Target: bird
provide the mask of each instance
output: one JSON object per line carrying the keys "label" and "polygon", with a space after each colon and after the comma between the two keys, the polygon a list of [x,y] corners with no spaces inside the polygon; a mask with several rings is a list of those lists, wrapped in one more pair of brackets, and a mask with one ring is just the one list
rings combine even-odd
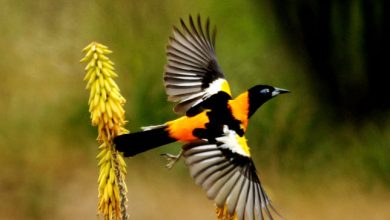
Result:
{"label": "bird", "polygon": [[229,84],[217,60],[215,51],[216,27],[210,28],[210,19],[207,18],[204,26],[199,14],[195,19],[190,15],[187,23],[180,18],[180,26],[173,26],[173,35],[169,37],[169,41],[166,49],[167,63],[164,70],[163,79],[165,90],[169,101],[176,103],[173,110],[179,117],[159,125],[144,127],[142,131],[120,135],[114,138],[115,147],[127,158],[161,146],[178,141],[184,144],[178,155],[168,154],[161,154],[168,159],[167,167],[171,168],[180,158],[184,158],[185,163],[189,169],[192,179],[206,192],[209,199],[214,200],[218,208],[225,209],[231,216],[235,216],[239,219],[262,219],[265,214],[269,219],[273,219],[271,210],[275,211],[261,183],[256,170],[245,135],[249,120],[261,105],[280,94],[289,93],[286,89],[260,84],[252,87],[233,98]]}

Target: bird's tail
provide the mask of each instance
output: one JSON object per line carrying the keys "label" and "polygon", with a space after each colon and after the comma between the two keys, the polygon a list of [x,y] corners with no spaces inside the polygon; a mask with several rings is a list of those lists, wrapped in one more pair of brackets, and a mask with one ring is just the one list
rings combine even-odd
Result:
{"label": "bird's tail", "polygon": [[164,145],[177,141],[177,140],[169,136],[169,132],[166,130],[167,126],[165,124],[160,126],[153,126],[145,128],[144,127],[144,131],[126,134],[118,136],[114,139],[115,146],[118,151],[123,152],[125,157],[134,156],[138,154],[158,147]]}

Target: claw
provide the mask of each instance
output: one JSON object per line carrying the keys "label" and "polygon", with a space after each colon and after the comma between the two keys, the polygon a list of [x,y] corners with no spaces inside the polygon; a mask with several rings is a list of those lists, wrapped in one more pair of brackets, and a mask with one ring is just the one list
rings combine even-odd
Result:
{"label": "claw", "polygon": [[171,169],[176,163],[177,162],[179,161],[182,155],[183,151],[182,150],[178,153],[180,154],[175,155],[167,153],[164,153],[160,155],[164,157],[167,161],[166,168]]}

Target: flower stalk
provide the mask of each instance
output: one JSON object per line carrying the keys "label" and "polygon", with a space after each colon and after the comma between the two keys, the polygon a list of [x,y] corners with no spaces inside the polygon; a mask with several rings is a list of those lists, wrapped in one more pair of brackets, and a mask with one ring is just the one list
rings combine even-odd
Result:
{"label": "flower stalk", "polygon": [[97,141],[100,145],[97,157],[99,169],[98,186],[98,214],[103,216],[104,220],[128,220],[127,209],[127,188],[125,183],[126,165],[122,155],[115,150],[113,143],[113,138],[117,136],[129,132],[123,127],[126,123],[124,118],[125,114],[123,106],[126,101],[120,93],[120,89],[112,78],[118,77],[114,69],[114,63],[106,56],[112,52],[105,45],[93,42],[83,49],[86,56],[79,61],[87,63],[85,70],[86,74],[83,80],[87,82],[86,90],[90,90],[89,102],[89,109],[92,125],[98,127],[98,134]]}
{"label": "flower stalk", "polygon": [[238,220],[237,215],[236,217],[235,213],[232,215],[230,215],[228,209],[226,205],[222,207],[218,207],[217,206],[216,211],[217,220]]}

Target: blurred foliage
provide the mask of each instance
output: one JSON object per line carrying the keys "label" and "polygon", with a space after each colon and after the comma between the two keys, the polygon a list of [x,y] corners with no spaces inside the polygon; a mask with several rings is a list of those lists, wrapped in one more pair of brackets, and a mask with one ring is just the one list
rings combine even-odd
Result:
{"label": "blurred foliage", "polygon": [[[173,25],[178,25],[180,17],[187,18],[188,14],[210,16],[212,24],[217,25],[217,55],[222,68],[231,85],[234,94],[238,94],[255,84],[268,84],[292,90],[291,94],[281,96],[264,105],[252,118],[247,137],[262,176],[275,187],[289,181],[296,183],[297,193],[306,190],[304,182],[308,182],[315,186],[329,182],[331,186],[340,179],[369,191],[379,184],[387,190],[390,185],[390,126],[388,109],[377,106],[382,114],[367,114],[359,124],[345,120],[334,120],[335,116],[355,108],[366,107],[379,98],[381,90],[368,89],[366,79],[379,74],[367,68],[384,59],[365,54],[363,20],[368,19],[361,11],[365,2],[323,8],[311,1],[305,4],[293,1],[282,8],[299,11],[303,18],[290,16],[292,12],[276,10],[283,1],[194,1],[109,1],[105,0],[87,1],[41,1],[0,0],[0,26],[1,30],[0,47],[3,51],[0,61],[0,113],[2,120],[0,131],[0,196],[2,200],[0,207],[0,219],[57,219],[80,218],[81,211],[72,205],[72,201],[79,201],[83,204],[79,209],[87,209],[93,214],[96,206],[96,192],[87,193],[96,187],[97,174],[96,161],[95,130],[90,125],[87,103],[88,97],[83,80],[83,67],[79,62],[83,46],[94,40],[104,43],[113,50],[112,59],[116,61],[117,72],[120,76],[117,81],[127,102],[125,107],[130,131],[138,130],[140,126],[158,124],[175,117],[171,110],[173,104],[167,103],[162,82],[162,75],[165,62],[165,47]],[[179,144],[174,144],[129,160],[129,181],[157,181],[149,190],[156,193],[162,184],[168,192],[173,192],[172,182],[163,179],[164,165],[158,154],[167,151],[177,151]],[[311,27],[316,28],[309,32],[321,37],[322,32],[332,30],[329,34],[334,46],[320,45],[322,50],[327,47],[329,51],[318,58],[322,51],[308,50],[303,43],[322,44],[322,41],[301,38]],[[326,81],[330,73],[333,77],[351,79],[350,83],[364,84],[350,91],[350,86],[324,87],[315,81]],[[186,169],[181,165],[168,175],[177,175],[187,184],[184,188],[203,198],[203,194],[191,185]],[[331,92],[343,91],[338,102],[350,106],[348,110],[342,110],[327,99],[323,99],[319,93]],[[314,17],[332,12],[328,26],[318,26]],[[310,21],[314,23],[301,29],[293,27]],[[359,97],[366,101],[369,96],[371,102],[361,103]],[[339,7],[349,9],[346,16]],[[343,21],[349,23],[349,29],[345,30]],[[152,173],[160,178],[146,177]],[[385,97],[381,102],[388,103],[389,98]],[[148,190],[141,193],[153,196]],[[313,65],[313,58],[319,64]],[[284,200],[295,204],[291,199]]]}
{"label": "blurred foliage", "polygon": [[390,99],[388,98],[386,69],[387,65],[387,53],[389,33],[385,30],[389,28],[389,24],[385,22],[385,0],[372,1],[362,0],[339,0],[323,1],[313,0],[295,1],[277,0],[270,2],[282,31],[284,37],[294,52],[299,51],[305,56],[307,65],[311,70],[307,74],[311,77],[312,89],[321,102],[321,106],[331,111],[333,118],[359,122],[374,119],[381,123],[382,117],[387,115],[390,109]]}

